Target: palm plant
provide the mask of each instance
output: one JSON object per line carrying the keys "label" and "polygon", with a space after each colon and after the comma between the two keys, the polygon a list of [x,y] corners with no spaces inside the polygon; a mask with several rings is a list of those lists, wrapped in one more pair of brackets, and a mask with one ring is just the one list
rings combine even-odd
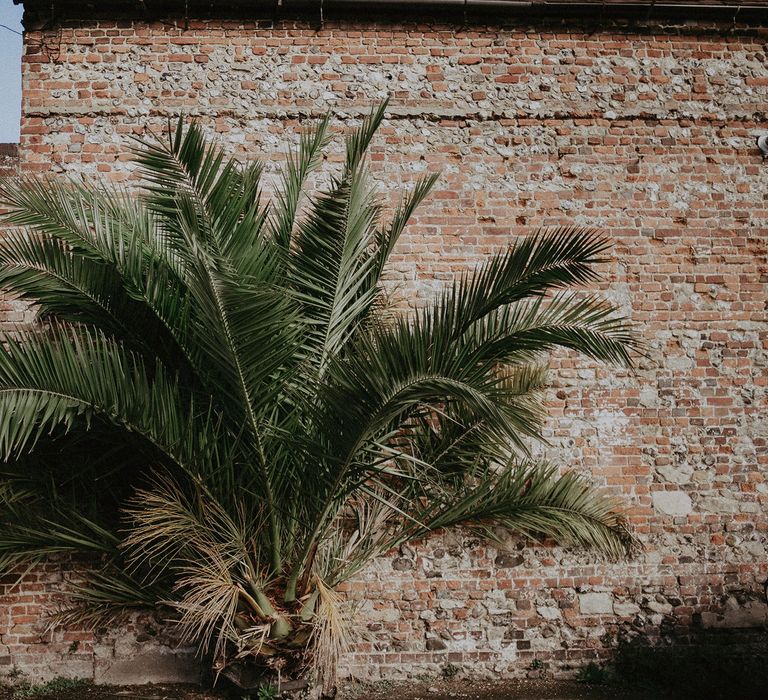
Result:
{"label": "palm plant", "polygon": [[608,243],[591,231],[570,227],[519,240],[449,286],[428,305],[407,315],[390,309],[381,273],[407,222],[436,180],[432,175],[417,183],[386,222],[366,169],[366,152],[385,112],[382,104],[346,137],[346,160],[324,190],[302,199],[307,179],[321,162],[330,119],[305,133],[286,165],[272,202],[262,201],[262,164],[231,161],[193,125],[169,129],[168,142],[142,141],[135,154],[145,184],[137,197],[102,186],[45,180],[8,181],[1,187],[9,230],[0,248],[0,288],[36,305],[37,322],[5,334],[0,352],[0,568],[6,571],[53,554],[86,555],[92,573],[71,591],[70,620],[95,622],[135,606],[165,604],[175,607],[184,637],[199,644],[219,670],[249,664],[299,676],[313,658],[325,689],[332,685],[341,642],[338,585],[393,548],[443,528],[462,526],[492,537],[498,527],[621,556],[633,545],[616,502],[576,475],[533,460],[529,445],[541,435],[547,351],[563,346],[600,361],[628,365],[637,340],[607,301],[566,291],[593,280]]}

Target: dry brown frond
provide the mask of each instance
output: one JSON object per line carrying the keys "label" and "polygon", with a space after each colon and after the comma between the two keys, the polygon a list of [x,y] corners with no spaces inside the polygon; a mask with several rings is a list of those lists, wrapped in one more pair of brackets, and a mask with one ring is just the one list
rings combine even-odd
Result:
{"label": "dry brown frond", "polygon": [[174,592],[179,598],[167,602],[181,613],[180,623],[183,641],[197,641],[202,654],[212,649],[214,657],[219,659],[226,650],[227,643],[233,643],[239,650],[244,633],[235,626],[235,616],[243,605],[252,613],[260,613],[244,587],[244,582],[258,580],[246,547],[247,537],[243,527],[201,486],[190,496],[169,478],[156,479],[155,488],[138,492],[127,511],[132,520],[133,527],[124,544],[134,565],[151,563],[152,572],[156,577],[171,566],[177,576]]}
{"label": "dry brown frond", "polygon": [[315,584],[319,593],[313,633],[309,645],[314,648],[313,661],[315,675],[323,693],[329,696],[332,692],[336,681],[338,661],[348,648],[350,643],[349,622],[345,602],[338,593],[326,585],[319,577],[315,577]]}
{"label": "dry brown frond", "polygon": [[214,642],[214,656],[218,657],[225,647],[227,641],[237,641],[239,634],[234,624],[234,620],[240,598],[241,589],[232,578],[227,562],[212,548],[207,560],[202,557],[195,561],[190,561],[180,572],[175,591],[181,594],[179,600],[168,602],[183,614],[179,622],[182,629],[182,641],[199,641],[201,652],[206,653]]}

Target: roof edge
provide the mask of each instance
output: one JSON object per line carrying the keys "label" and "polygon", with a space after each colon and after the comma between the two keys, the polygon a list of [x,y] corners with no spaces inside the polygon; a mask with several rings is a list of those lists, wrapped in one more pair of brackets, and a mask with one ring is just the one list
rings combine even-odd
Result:
{"label": "roof edge", "polygon": [[253,20],[303,17],[367,19],[373,15],[393,19],[436,17],[443,19],[489,17],[512,20],[552,20],[584,19],[594,22],[624,18],[646,22],[667,19],[685,22],[708,21],[729,21],[734,25],[765,25],[768,21],[768,0],[427,0],[120,0],[113,2],[100,2],[92,0],[13,0],[14,4],[23,5],[25,10],[24,23],[26,29],[38,29],[73,21],[116,19],[150,20],[157,19],[234,19]]}

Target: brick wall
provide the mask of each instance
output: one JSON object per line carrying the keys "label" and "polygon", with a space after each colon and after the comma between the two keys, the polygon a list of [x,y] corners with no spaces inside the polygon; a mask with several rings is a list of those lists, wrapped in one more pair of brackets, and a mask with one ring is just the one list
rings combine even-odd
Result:
{"label": "brick wall", "polygon": [[18,146],[15,144],[4,144],[0,143],[0,177],[13,177],[17,175],[18,169]]}
{"label": "brick wall", "polygon": [[[597,367],[568,355],[556,358],[550,394],[552,457],[564,466],[584,471],[624,498],[646,551],[633,562],[616,563],[512,540],[497,548],[455,532],[383,558],[346,589],[359,603],[360,640],[345,665],[359,676],[389,677],[437,672],[449,662],[474,675],[524,675],[535,659],[559,674],[609,654],[618,634],[658,636],[680,628],[759,627],[768,623],[762,583],[768,575],[767,452],[768,167],[753,144],[757,134],[767,130],[766,32],[743,27],[583,28],[576,24],[553,28],[499,24],[465,27],[419,23],[336,21],[320,29],[305,23],[210,22],[191,22],[186,30],[171,23],[89,23],[25,35],[21,169],[27,173],[72,173],[130,181],[129,137],[162,128],[166,114],[193,113],[236,154],[265,157],[271,174],[303,120],[332,108],[342,116],[337,129],[388,93],[392,96],[391,115],[376,141],[372,167],[386,197],[425,171],[441,170],[442,179],[398,248],[391,275],[408,304],[431,294],[451,276],[517,236],[544,226],[574,223],[601,227],[616,244],[603,289],[636,321],[651,349],[634,374]],[[34,659],[45,647],[13,636],[14,612],[0,621],[4,657],[40,675],[66,671],[66,649]]]}
{"label": "brick wall", "polygon": [[[0,329],[9,327],[15,324],[31,320],[32,315],[26,305],[18,301],[0,298]],[[13,178],[19,176],[19,163],[18,144],[6,144],[0,143],[0,178]]]}

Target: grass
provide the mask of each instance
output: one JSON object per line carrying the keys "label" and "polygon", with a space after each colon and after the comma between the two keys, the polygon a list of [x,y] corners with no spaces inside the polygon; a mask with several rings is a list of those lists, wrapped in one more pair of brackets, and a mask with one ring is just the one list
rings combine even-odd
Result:
{"label": "grass", "polygon": [[11,699],[16,700],[42,698],[47,696],[51,696],[55,697],[60,694],[70,692],[76,689],[85,687],[91,684],[89,680],[64,678],[59,677],[45,683],[33,685],[27,682],[23,682],[15,686],[11,690]]}
{"label": "grass", "polygon": [[256,700],[273,700],[278,697],[278,691],[276,686],[271,685],[267,685],[259,688],[258,692],[256,696]]}
{"label": "grass", "polygon": [[372,694],[394,691],[398,686],[398,681],[386,680],[368,681],[351,681],[344,686],[344,697],[350,700],[362,700]]}
{"label": "grass", "polygon": [[591,661],[587,666],[580,668],[576,677],[576,680],[581,683],[597,685],[601,685],[614,681],[613,674],[610,669],[600,666]]}

